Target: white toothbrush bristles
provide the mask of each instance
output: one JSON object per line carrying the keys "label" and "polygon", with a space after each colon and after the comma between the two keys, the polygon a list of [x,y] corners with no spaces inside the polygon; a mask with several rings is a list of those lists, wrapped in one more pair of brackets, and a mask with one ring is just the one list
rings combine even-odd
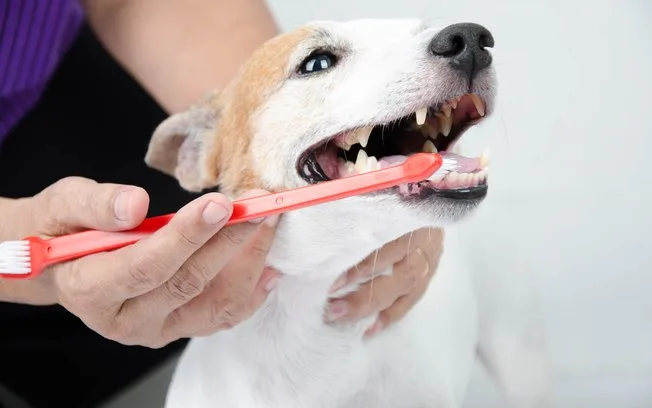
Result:
{"label": "white toothbrush bristles", "polygon": [[31,270],[30,255],[30,241],[22,240],[20,241],[7,241],[0,243],[0,274],[13,274],[18,275],[29,274]]}
{"label": "white toothbrush bristles", "polygon": [[433,174],[427,179],[431,181],[444,176],[454,171],[458,168],[458,163],[455,159],[445,158],[440,168]]}

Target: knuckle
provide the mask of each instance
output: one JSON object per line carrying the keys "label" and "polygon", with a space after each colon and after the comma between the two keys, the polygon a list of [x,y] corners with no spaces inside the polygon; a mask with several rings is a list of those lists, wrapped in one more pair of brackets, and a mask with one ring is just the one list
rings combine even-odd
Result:
{"label": "knuckle", "polygon": [[246,239],[241,233],[238,233],[238,230],[234,228],[225,228],[220,231],[220,238],[225,241],[228,246],[235,247],[240,247],[245,243]]}
{"label": "knuckle", "polygon": [[129,277],[128,289],[132,291],[140,291],[145,288],[149,288],[152,284],[152,270],[164,270],[168,268],[167,262],[161,257],[156,257],[152,255],[142,255],[135,259],[127,269]]}
{"label": "knuckle", "polygon": [[256,258],[265,258],[267,255],[269,251],[269,246],[266,242],[262,242],[258,239],[257,242],[253,244],[250,248],[250,255],[255,257]]}
{"label": "knuckle", "polygon": [[194,237],[186,231],[180,229],[176,229],[175,232],[176,238],[179,243],[186,248],[193,250],[202,246],[202,242]]}
{"label": "knuckle", "polygon": [[227,296],[214,302],[211,307],[211,311],[209,317],[209,323],[212,327],[231,328],[240,322],[240,311],[242,310],[242,306],[248,297],[247,295],[240,291],[234,291]]}
{"label": "knuckle", "polygon": [[208,280],[203,274],[196,272],[196,268],[190,267],[184,267],[169,280],[166,283],[167,292],[174,298],[184,302],[188,301],[202,293],[208,282]]}

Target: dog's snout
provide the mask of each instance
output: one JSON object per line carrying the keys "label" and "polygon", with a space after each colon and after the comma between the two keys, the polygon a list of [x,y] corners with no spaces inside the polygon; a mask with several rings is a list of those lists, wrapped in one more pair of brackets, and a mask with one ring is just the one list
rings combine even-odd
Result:
{"label": "dog's snout", "polygon": [[429,46],[430,50],[435,56],[447,58],[452,67],[468,75],[471,79],[481,70],[491,65],[492,61],[492,56],[486,49],[494,46],[494,39],[490,31],[486,28],[478,24],[470,23],[459,23],[447,27],[440,31],[432,40]]}

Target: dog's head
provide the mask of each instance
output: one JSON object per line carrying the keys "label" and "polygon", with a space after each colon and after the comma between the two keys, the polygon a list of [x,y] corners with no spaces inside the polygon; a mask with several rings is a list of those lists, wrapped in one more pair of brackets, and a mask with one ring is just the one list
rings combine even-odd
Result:
{"label": "dog's head", "polygon": [[253,188],[277,191],[338,178],[397,164],[415,152],[436,150],[457,161],[459,168],[445,177],[344,200],[301,211],[303,228],[286,225],[287,235],[304,235],[296,238],[321,241],[305,230],[318,230],[323,244],[334,233],[361,231],[371,241],[388,239],[419,227],[440,225],[459,219],[481,202],[487,192],[485,158],[465,158],[452,153],[453,145],[467,129],[492,112],[495,87],[491,56],[487,48],[493,46],[493,36],[483,26],[467,23],[437,29],[417,20],[359,20],[345,23],[325,22],[313,23],[270,40],[254,53],[238,75],[228,86],[187,111],[170,117],[155,131],[146,160],[149,165],[177,177],[183,187],[194,192],[219,185],[221,191],[232,196]]}

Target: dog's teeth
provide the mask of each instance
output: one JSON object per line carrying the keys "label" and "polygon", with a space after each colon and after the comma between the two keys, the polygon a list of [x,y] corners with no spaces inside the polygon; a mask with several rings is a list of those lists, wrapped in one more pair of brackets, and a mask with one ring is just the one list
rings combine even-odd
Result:
{"label": "dog's teeth", "polygon": [[485,148],[485,149],[482,153],[479,159],[479,164],[480,168],[484,169],[484,168],[488,167],[490,159],[490,152],[488,148]]}
{"label": "dog's teeth", "polygon": [[450,101],[449,104],[452,108],[452,109],[456,109],[458,104],[458,100],[456,99],[454,99]]}
{"label": "dog's teeth", "polygon": [[480,115],[480,116],[484,116],[485,114],[485,105],[481,98],[478,95],[474,94],[468,94],[471,99],[477,111]]}
{"label": "dog's teeth", "polygon": [[354,163],[350,161],[346,161],[345,166],[345,168],[347,175],[354,174],[356,169]]}
{"label": "dog's teeth", "polygon": [[426,107],[424,107],[415,112],[416,116],[416,121],[418,125],[423,125],[425,122],[427,114],[428,108]]}
{"label": "dog's teeth", "polygon": [[367,146],[370,135],[373,129],[372,125],[364,128],[359,129],[356,133],[357,142],[360,143],[363,148]]}
{"label": "dog's teeth", "polygon": [[448,186],[454,186],[458,183],[460,175],[460,174],[456,172],[452,172],[446,176],[446,181]]}
{"label": "dog's teeth", "polygon": [[357,173],[362,173],[366,171],[367,165],[368,156],[364,149],[360,149],[358,153],[357,158],[355,164],[355,169]]}
{"label": "dog's teeth", "polygon": [[438,119],[439,118],[440,125],[440,129],[441,133],[445,136],[449,136],[452,126],[453,119],[449,116],[446,116],[441,114],[437,114]]}
{"label": "dog's teeth", "polygon": [[370,156],[367,160],[366,167],[366,171],[372,171],[379,170],[380,166],[376,157],[374,156]]}
{"label": "dog's teeth", "polygon": [[451,106],[449,105],[445,105],[444,107],[443,105],[442,111],[446,117],[450,117],[451,115]]}
{"label": "dog's teeth", "polygon": [[432,140],[427,140],[424,144],[422,148],[422,152],[429,153],[437,153],[438,151],[435,146]]}

